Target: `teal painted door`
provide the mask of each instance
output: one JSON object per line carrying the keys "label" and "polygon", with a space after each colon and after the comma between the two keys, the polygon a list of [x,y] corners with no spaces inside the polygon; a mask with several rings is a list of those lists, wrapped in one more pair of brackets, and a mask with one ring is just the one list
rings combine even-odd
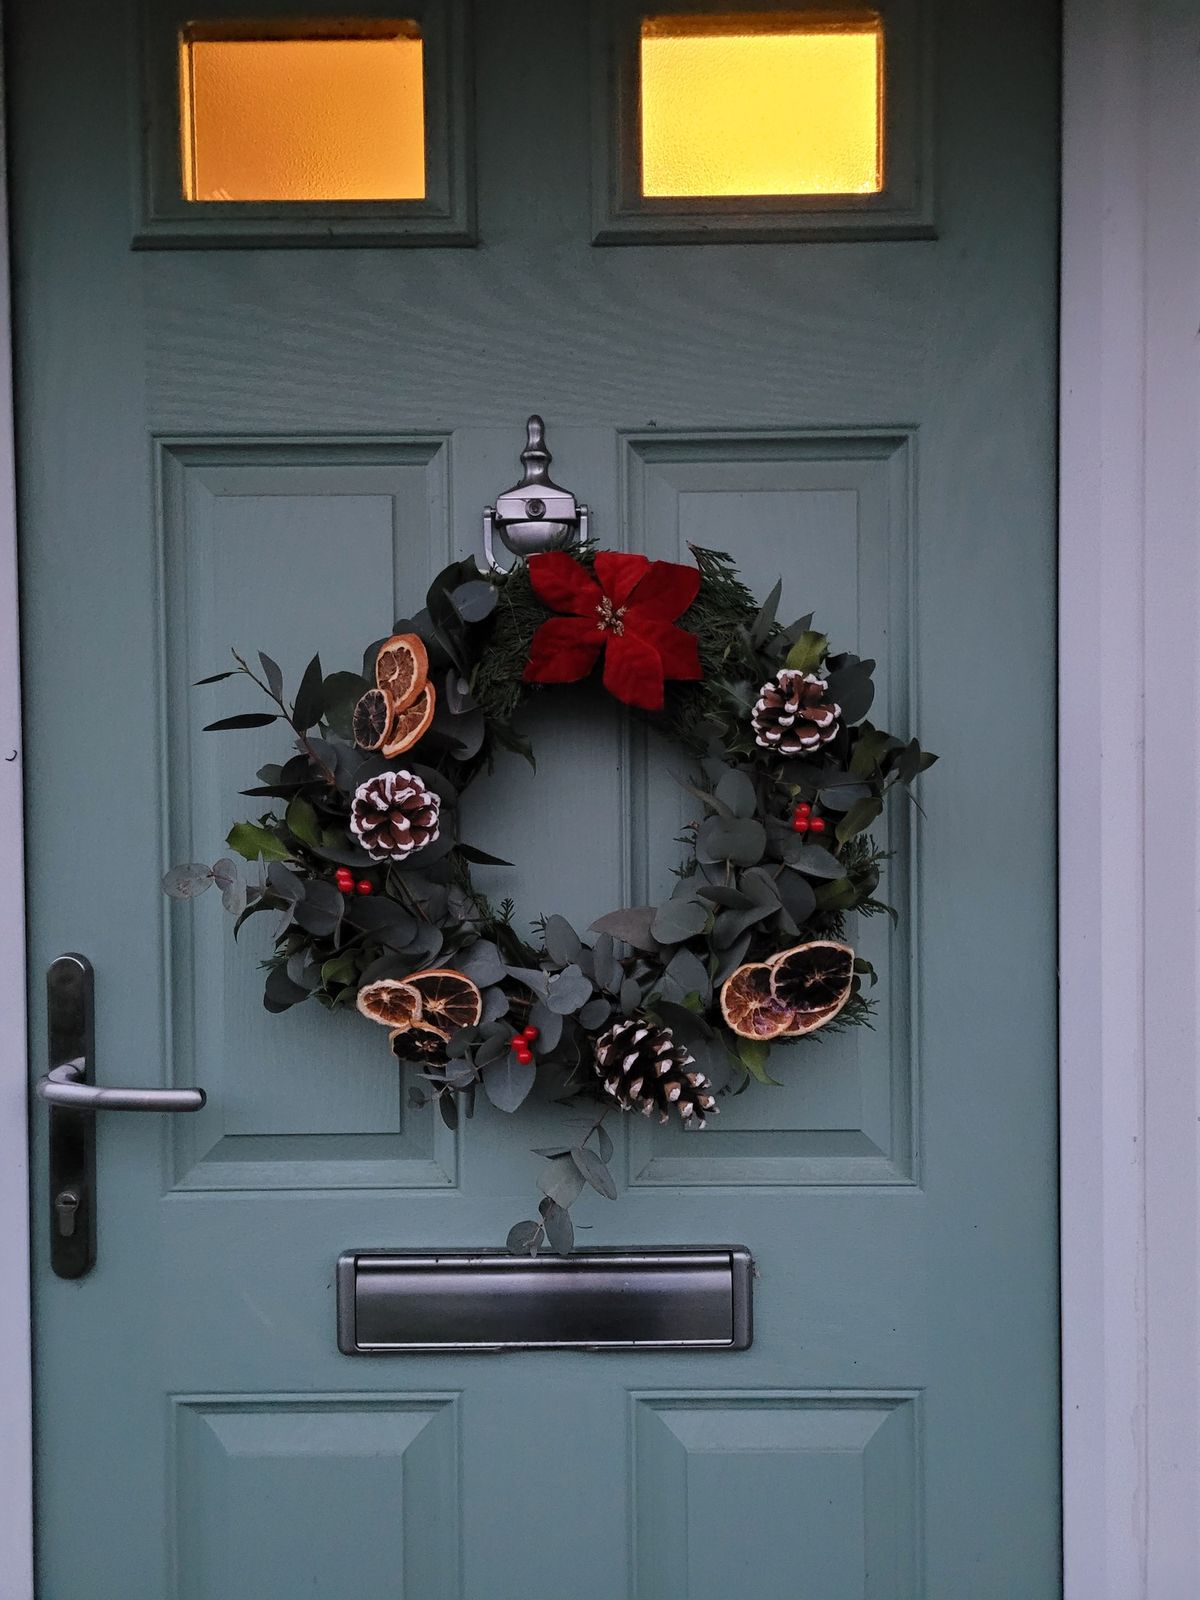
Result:
{"label": "teal painted door", "polygon": [[[928,9],[934,67],[927,173],[937,172],[936,238],[591,245],[592,131],[587,7],[497,0],[470,24],[476,98],[465,126],[475,166],[479,247],[132,250],[131,177],[139,162],[139,14],[134,6],[11,0],[9,16],[28,762],[33,1077],[44,1067],[42,972],[60,951],[81,950],[96,964],[101,1081],[203,1084],[210,1100],[195,1118],[101,1118],[99,1265],[78,1283],[47,1268],[44,1112],[34,1114],[40,1600],[340,1600],[357,1595],[425,1600],[1048,1600],[1059,1593],[1054,1043],[1053,590],[1056,21],[1034,0]],[[251,936],[235,951],[216,903],[172,909],[158,890],[163,867],[217,851],[262,736],[202,737],[201,724],[231,708],[191,682],[220,667],[230,645],[266,648],[293,677],[311,649],[345,666],[407,609],[448,553],[476,550],[481,507],[512,479],[524,418],[545,415],[559,477],[589,501],[602,542],[678,559],[687,540],[731,550],[760,594],[782,573],[789,616],[811,608],[834,637],[879,658],[886,725],[913,729],[942,756],[915,810],[888,819],[901,931],[863,930],[882,977],[878,1026],[795,1054],[782,1087],[735,1100],[703,1136],[622,1125],[619,1203],[579,1202],[589,1245],[745,1244],[757,1261],[754,1346],[747,1353],[352,1358],[335,1345],[334,1262],[348,1247],[492,1247],[530,1204],[540,1146],[559,1136],[561,1108],[511,1122],[485,1104],[457,1137],[413,1104],[365,1024],[263,1010]],[[478,798],[472,836],[520,865],[506,881],[529,914],[558,909],[577,922],[668,885],[680,792],[609,707],[567,696],[533,718],[539,773],[506,764]]]}

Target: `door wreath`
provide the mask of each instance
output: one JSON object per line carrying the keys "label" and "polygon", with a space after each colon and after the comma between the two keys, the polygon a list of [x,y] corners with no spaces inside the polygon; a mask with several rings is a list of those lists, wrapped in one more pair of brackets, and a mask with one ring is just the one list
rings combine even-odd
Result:
{"label": "door wreath", "polygon": [[[246,795],[272,802],[265,814],[232,826],[223,859],[170,869],[163,889],[187,900],[216,884],[237,933],[251,916],[274,916],[263,1003],[276,1013],[308,1000],[382,1024],[392,1056],[410,1065],[449,1126],[472,1113],[479,1088],[500,1111],[517,1112],[540,1076],[556,1099],[595,1101],[598,1116],[584,1140],[543,1151],[539,1214],[509,1231],[510,1250],[571,1249],[570,1206],[586,1186],[615,1199],[605,1115],[614,1108],[702,1129],[727,1094],[770,1083],[769,1045],[869,1022],[874,972],[849,944],[848,915],[897,914],[876,896],[884,857],[869,835],[892,789],[906,789],[936,758],[869,722],[874,661],[831,650],[808,616],[786,627],[776,620],[780,585],[759,605],[726,555],[693,546],[694,566],[579,546],[548,551],[484,578],[471,560],[450,565],[432,582],[423,611],[366,650],[363,671],[326,673],[315,655],[289,702],[279,667],[264,654],[200,682],[248,678],[272,706],[215,720],[206,732],[286,725],[296,750],[284,763],[262,766]],[[670,898],[599,915],[583,937],[556,913],[521,932],[511,899],[495,905],[473,885],[472,866],[506,864],[460,836],[457,803],[503,748],[534,758],[518,722],[528,696],[599,674],[604,690],[637,712],[691,760],[694,813]]]}

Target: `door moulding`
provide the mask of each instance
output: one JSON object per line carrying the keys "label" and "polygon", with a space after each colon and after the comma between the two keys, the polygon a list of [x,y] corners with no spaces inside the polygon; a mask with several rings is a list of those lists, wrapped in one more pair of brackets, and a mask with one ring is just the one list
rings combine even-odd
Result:
{"label": "door moulding", "polygon": [[[6,160],[0,159],[0,227],[5,244],[0,254],[0,1020],[0,1285],[0,1484],[0,1572],[10,1600],[32,1600],[32,1443],[28,1178],[28,1084],[26,1026],[23,817],[23,749],[21,728],[14,430],[13,425]],[[6,125],[0,100],[0,153],[6,154]]]}

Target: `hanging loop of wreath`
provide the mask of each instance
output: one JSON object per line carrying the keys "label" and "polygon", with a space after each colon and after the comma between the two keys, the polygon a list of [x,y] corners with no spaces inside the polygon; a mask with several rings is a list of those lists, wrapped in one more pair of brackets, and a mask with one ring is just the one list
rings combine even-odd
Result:
{"label": "hanging loop of wreath", "polygon": [[[393,1057],[407,1064],[449,1125],[472,1112],[479,1089],[501,1112],[517,1112],[539,1080],[553,1098],[590,1101],[596,1113],[587,1135],[544,1153],[539,1215],[509,1232],[510,1249],[572,1248],[571,1205],[585,1187],[615,1198],[605,1113],[617,1110],[701,1128],[750,1079],[770,1086],[769,1047],[869,1021],[871,965],[854,951],[851,917],[894,912],[876,896],[885,857],[869,836],[894,790],[906,790],[936,758],[870,722],[874,661],[831,649],[808,615],[787,626],[776,620],[781,586],[758,604],[725,554],[693,547],[689,564],[578,546],[549,551],[482,578],[470,560],[451,565],[432,582],[424,609],[367,649],[361,672],[326,672],[315,655],[290,700],[279,667],[263,654],[201,681],[249,679],[271,707],[220,718],[205,731],[284,728],[293,749],[283,763],[263,765],[246,793],[267,808],[230,829],[221,860],[172,868],[163,879],[167,894],[189,900],[215,884],[237,932],[252,916],[272,917],[263,1003],[276,1013],[307,1001],[371,1019]],[[686,847],[670,897],[657,904],[603,911],[582,934],[556,913],[524,930],[509,899],[495,906],[472,881],[473,866],[510,866],[461,836],[458,801],[506,749],[533,759],[519,716],[529,697],[592,678],[691,759]]]}

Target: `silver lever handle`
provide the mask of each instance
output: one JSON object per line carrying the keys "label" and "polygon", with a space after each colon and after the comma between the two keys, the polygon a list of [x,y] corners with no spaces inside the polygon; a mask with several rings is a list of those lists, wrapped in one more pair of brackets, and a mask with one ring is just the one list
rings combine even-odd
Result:
{"label": "silver lever handle", "polygon": [[206,1103],[205,1091],[198,1088],[159,1089],[151,1088],[98,1086],[84,1082],[85,1063],[81,1058],[55,1066],[37,1082],[37,1092],[40,1098],[50,1105],[82,1111],[118,1110],[125,1111],[178,1113],[199,1111]]}

